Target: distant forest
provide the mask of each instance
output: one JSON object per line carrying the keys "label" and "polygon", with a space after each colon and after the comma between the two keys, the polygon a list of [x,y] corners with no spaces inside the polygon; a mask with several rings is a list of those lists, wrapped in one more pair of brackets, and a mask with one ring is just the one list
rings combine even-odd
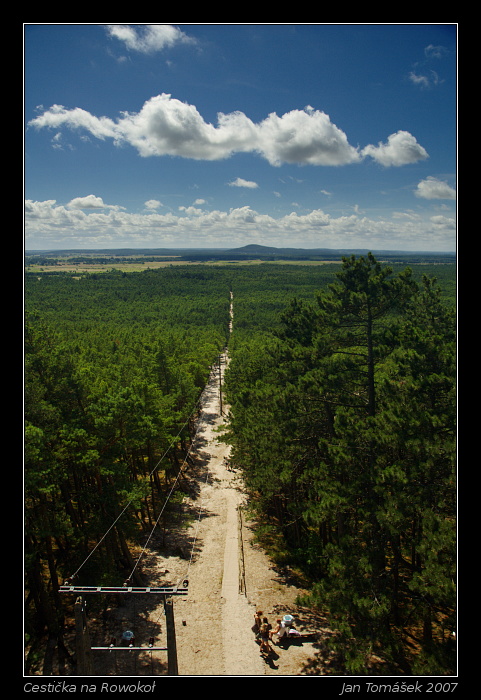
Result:
{"label": "distant forest", "polygon": [[[456,318],[456,264],[382,264],[370,253],[320,265],[261,263],[257,265],[182,265],[138,272],[107,271],[97,274],[25,272],[25,582],[27,670],[44,654],[46,642],[53,639],[71,662],[63,636],[72,612],[57,589],[89,557],[79,576],[79,583],[121,585],[131,566],[131,551],[158,518],[192,438],[200,395],[221,350],[228,344],[231,361],[226,374],[225,391],[231,414],[225,435],[248,488],[259,540],[277,560],[302,576],[309,593],[303,604],[321,607],[337,631],[332,644],[350,674],[367,674],[366,657],[377,654],[389,673],[440,675],[455,673],[456,583]],[[175,521],[186,484],[181,480],[160,521],[163,529]],[[125,514],[90,557],[108,527],[125,508]],[[234,299],[234,331],[229,335],[230,293]],[[49,660],[46,655],[43,672],[48,676]]]}
{"label": "distant forest", "polygon": [[[258,260],[267,261],[327,261],[336,262],[349,255],[365,255],[370,251],[351,250],[279,248],[252,244],[240,248],[228,249],[115,249],[93,250],[27,251],[25,258],[26,265],[55,265],[58,261],[85,262],[108,263],[120,259],[124,261],[138,261],[141,257],[145,262],[162,260],[169,261],[173,259],[193,262]],[[416,264],[421,263],[454,263],[457,255],[453,252],[374,251],[377,259],[394,263]]]}

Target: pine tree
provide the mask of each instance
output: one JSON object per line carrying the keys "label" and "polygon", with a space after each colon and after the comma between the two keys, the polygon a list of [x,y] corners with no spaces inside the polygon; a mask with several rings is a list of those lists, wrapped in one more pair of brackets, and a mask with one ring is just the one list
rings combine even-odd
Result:
{"label": "pine tree", "polygon": [[246,469],[247,482],[264,511],[277,518],[277,525],[298,561],[314,580],[310,601],[319,600],[337,621],[345,661],[351,671],[361,672],[370,653],[376,652],[406,673],[411,667],[405,653],[406,635],[421,624],[427,664],[440,667],[439,631],[451,622],[453,608],[454,554],[454,343],[452,314],[444,308],[434,282],[426,279],[419,289],[409,268],[396,275],[371,256],[345,259],[335,282],[318,294],[314,304],[295,299],[283,313],[277,337],[253,355],[234,355],[230,388],[233,411],[232,432],[234,447]]}

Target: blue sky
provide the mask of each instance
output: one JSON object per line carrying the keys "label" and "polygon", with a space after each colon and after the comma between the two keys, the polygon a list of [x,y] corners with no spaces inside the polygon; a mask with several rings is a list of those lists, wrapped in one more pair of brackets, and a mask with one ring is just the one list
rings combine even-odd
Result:
{"label": "blue sky", "polygon": [[452,251],[456,249],[457,26],[441,24],[131,24],[24,24],[24,139],[25,249],[158,248],[229,248],[253,243],[283,247]]}

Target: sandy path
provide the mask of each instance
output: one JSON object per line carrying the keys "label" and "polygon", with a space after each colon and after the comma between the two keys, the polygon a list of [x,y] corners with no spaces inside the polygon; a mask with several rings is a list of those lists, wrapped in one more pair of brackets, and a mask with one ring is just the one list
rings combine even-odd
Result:
{"label": "sandy path", "polygon": [[[200,517],[194,526],[196,543],[201,547],[200,555],[191,562],[188,573],[189,593],[187,597],[176,600],[175,607],[179,675],[262,675],[265,671],[265,664],[261,658],[251,630],[253,622],[254,608],[241,590],[241,572],[240,559],[242,543],[240,536],[238,507],[242,505],[243,496],[239,480],[235,473],[228,470],[224,462],[229,456],[229,446],[219,442],[218,429],[224,421],[220,411],[218,376],[215,372],[205,392],[203,412],[197,438],[201,440],[208,455],[208,477],[202,485],[198,500]],[[221,365],[223,372],[226,359],[224,355]]]}
{"label": "sandy path", "polygon": [[[197,467],[187,468],[186,477],[198,488],[193,488],[193,496],[184,498],[183,509],[186,518],[192,518],[189,527],[169,536],[169,555],[160,544],[159,534],[151,540],[142,569],[149,585],[177,585],[188,578],[188,595],[172,596],[178,671],[178,676],[256,676],[265,674],[266,665],[260,654],[251,628],[254,621],[254,605],[249,602],[242,586],[242,568],[239,564],[243,545],[238,510],[244,501],[242,482],[236,473],[228,469],[224,461],[229,455],[230,447],[219,441],[219,428],[226,419],[220,412],[219,369],[212,373],[201,399],[202,409],[191,454]],[[155,635],[155,645],[166,645],[166,623],[162,601],[143,596],[146,600],[126,599],[124,604],[110,611],[108,628],[91,619],[92,637],[95,644],[105,644],[110,635],[119,636],[124,628],[132,629],[140,644],[145,645],[150,635]],[[165,675],[167,671],[167,654],[163,652],[134,654],[118,653],[112,655],[98,652],[95,659],[94,675],[134,676],[139,675]],[[173,547],[171,537],[182,543],[181,547]],[[222,376],[226,365],[225,354],[221,359]]]}

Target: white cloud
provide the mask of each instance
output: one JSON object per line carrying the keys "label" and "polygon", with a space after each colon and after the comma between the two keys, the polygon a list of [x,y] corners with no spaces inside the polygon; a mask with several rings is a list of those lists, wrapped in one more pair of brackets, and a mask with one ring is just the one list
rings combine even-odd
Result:
{"label": "white cloud", "polygon": [[424,148],[418,144],[415,138],[408,132],[401,130],[394,134],[390,135],[386,144],[379,143],[377,147],[372,145],[367,146],[363,150],[363,154],[370,156],[380,164],[387,167],[392,166],[400,166],[414,163],[429,157]]}
{"label": "white cloud", "polygon": [[409,78],[414,84],[419,86],[423,88],[428,88],[439,84],[443,82],[439,77],[437,73],[433,70],[429,70],[425,73],[420,75],[413,72],[409,73]]}
{"label": "white cloud", "polygon": [[108,205],[104,204],[102,198],[94,195],[87,195],[89,196],[79,197],[75,198],[70,201],[67,206],[70,209],[102,209],[106,208],[113,209],[118,209],[119,207],[112,205]]}
{"label": "white cloud", "polygon": [[414,221],[420,221],[421,217],[418,213],[408,210],[409,211],[399,212],[396,211],[392,213],[392,217],[395,219],[408,219]]}
{"label": "white cloud", "polygon": [[179,214],[170,213],[162,214],[153,211],[141,214],[133,214],[117,209],[72,209],[58,204],[53,200],[38,202],[27,200],[25,206],[25,236],[29,248],[53,248],[70,247],[189,247],[224,247],[227,239],[232,246],[249,242],[306,247],[317,247],[422,250],[455,250],[456,225],[454,217],[436,216],[430,219],[419,216],[402,216],[370,218],[357,212],[348,216],[334,217],[320,209],[301,214],[294,212],[278,217],[260,213],[247,206],[224,211],[205,211],[197,207],[179,207]]}
{"label": "white cloud", "polygon": [[443,230],[450,229],[454,232],[456,229],[456,224],[455,219],[450,217],[446,217],[441,215],[437,215],[430,218],[432,224],[443,229]]}
{"label": "white cloud", "polygon": [[424,52],[427,58],[433,58],[440,59],[447,55],[448,51],[446,47],[442,46],[435,46],[431,44],[426,47],[425,48]]}
{"label": "white cloud", "polygon": [[430,176],[419,183],[415,192],[415,196],[426,199],[441,199],[456,200],[456,192],[447,182],[438,180],[437,178]]}
{"label": "white cloud", "polygon": [[441,84],[444,82],[436,71],[429,67],[433,60],[439,61],[438,60],[449,54],[449,50],[443,46],[435,46],[431,44],[424,48],[425,61],[420,64],[416,64],[415,69],[409,73],[409,80],[415,85],[423,89],[431,88]]}
{"label": "white cloud", "polygon": [[[30,121],[29,125],[39,128],[56,128],[67,127],[73,129],[85,130],[95,137],[102,140],[106,138],[111,138],[115,140],[122,138],[122,133],[114,121],[108,118],[104,117],[99,118],[80,108],[75,108],[68,111],[64,106],[55,104],[47,111]],[[56,136],[58,140],[58,133]]]}
{"label": "white cloud", "polygon": [[181,211],[190,216],[190,215],[199,216],[203,214],[203,210],[198,208],[194,206],[184,207],[186,206],[179,206],[179,211]]}
{"label": "white cloud", "polygon": [[153,199],[149,200],[147,200],[144,204],[145,207],[149,210],[155,210],[162,206],[162,204],[160,201]]}
{"label": "white cloud", "polygon": [[283,163],[298,163],[316,165],[339,165],[358,162],[360,158],[358,150],[349,145],[346,135],[330,121],[329,115],[308,106],[303,110],[293,110],[280,117],[274,113],[270,114],[258,127],[259,143],[259,149],[271,164],[276,165]]}
{"label": "white cloud", "polygon": [[117,39],[123,43],[127,49],[147,54],[157,52],[173,46],[180,43],[194,43],[194,40],[177,28],[171,25],[153,24],[144,25],[140,27],[135,27],[130,25],[114,24],[110,24],[105,27],[110,37]]}
{"label": "white cloud", "polygon": [[55,105],[30,121],[29,126],[37,128],[68,128],[87,132],[99,139],[111,138],[116,145],[128,144],[136,149],[141,156],[176,156],[198,160],[214,161],[227,158],[236,153],[257,153],[274,166],[287,163],[303,165],[334,166],[358,163],[367,155],[384,165],[404,165],[427,157],[427,153],[407,131],[400,131],[388,137],[388,143],[365,147],[362,152],[350,145],[346,136],[325,113],[308,107],[303,110],[293,110],[281,116],[273,113],[259,123],[255,123],[240,111],[228,114],[218,113],[217,125],[206,122],[194,106],[180,101],[167,94],[161,94],[148,99],[137,113],[123,112],[117,120],[106,117],[97,117],[80,108],[68,109],[60,105]]}
{"label": "white cloud", "polygon": [[258,184],[255,182],[246,180],[238,177],[233,181],[229,183],[228,182],[229,186],[237,187],[241,187],[253,189],[258,188]]}
{"label": "white cloud", "polygon": [[412,71],[409,75],[409,79],[416,85],[418,85],[422,87],[428,87],[429,85],[429,79],[424,75],[419,75],[413,72]]}

